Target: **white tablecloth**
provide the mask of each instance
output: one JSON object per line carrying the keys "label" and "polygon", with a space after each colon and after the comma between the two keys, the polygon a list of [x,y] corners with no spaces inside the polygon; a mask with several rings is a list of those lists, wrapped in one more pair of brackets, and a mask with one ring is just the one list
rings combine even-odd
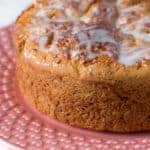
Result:
{"label": "white tablecloth", "polygon": [[21,149],[14,146],[2,140],[0,140],[0,150],[21,150]]}
{"label": "white tablecloth", "polygon": [[0,0],[0,27],[10,24],[11,22],[15,21],[16,18],[22,11],[23,10],[31,4],[34,0]]}

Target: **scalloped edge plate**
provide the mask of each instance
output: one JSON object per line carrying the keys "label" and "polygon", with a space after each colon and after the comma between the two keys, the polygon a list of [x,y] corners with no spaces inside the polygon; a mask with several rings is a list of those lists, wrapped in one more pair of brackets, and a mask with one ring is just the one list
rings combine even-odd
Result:
{"label": "scalloped edge plate", "polygon": [[55,120],[51,119],[43,114],[37,111],[30,106],[24,98],[19,89],[15,78],[15,53],[12,41],[11,32],[12,34],[13,25],[0,29],[0,137],[8,142],[12,143],[17,146],[24,149],[38,150],[62,150],[60,149],[69,150],[80,150],[113,149],[122,149],[135,150],[150,150],[150,132],[145,133],[125,134],[119,134],[104,132],[96,132],[84,129],[75,128],[67,125]]}

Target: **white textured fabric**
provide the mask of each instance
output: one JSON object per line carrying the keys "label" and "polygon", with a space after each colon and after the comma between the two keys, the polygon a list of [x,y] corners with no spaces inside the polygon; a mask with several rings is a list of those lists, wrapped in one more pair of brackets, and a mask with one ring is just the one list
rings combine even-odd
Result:
{"label": "white textured fabric", "polygon": [[15,21],[15,20],[22,11],[31,4],[34,0],[0,0],[0,27],[2,27],[11,23]]}
{"label": "white textured fabric", "polygon": [[3,150],[21,150],[21,149],[14,146],[5,142],[6,141],[0,140],[0,149]]}

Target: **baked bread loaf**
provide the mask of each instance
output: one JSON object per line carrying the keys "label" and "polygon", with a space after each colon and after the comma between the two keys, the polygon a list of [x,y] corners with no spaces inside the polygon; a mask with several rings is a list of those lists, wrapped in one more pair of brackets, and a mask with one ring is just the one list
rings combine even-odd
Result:
{"label": "baked bread loaf", "polygon": [[23,12],[16,22],[16,28],[14,34],[14,42],[17,48],[16,67],[17,78],[21,89],[30,104],[38,110],[44,113],[50,117],[56,119],[73,126],[101,131],[129,132],[146,131],[150,131],[150,5],[149,0],[59,0],[39,0],[29,8]]}

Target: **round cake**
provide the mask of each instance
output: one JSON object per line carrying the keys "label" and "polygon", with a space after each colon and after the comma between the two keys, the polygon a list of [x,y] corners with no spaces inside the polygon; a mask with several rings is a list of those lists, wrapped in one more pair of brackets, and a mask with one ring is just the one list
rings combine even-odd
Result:
{"label": "round cake", "polygon": [[51,118],[58,120],[73,126],[78,127],[101,131],[127,132],[150,131],[150,5],[149,0],[72,0],[39,0],[24,12],[17,20],[14,35],[14,41],[17,50],[16,63],[16,72],[19,85],[26,99],[33,107],[47,115]]}

